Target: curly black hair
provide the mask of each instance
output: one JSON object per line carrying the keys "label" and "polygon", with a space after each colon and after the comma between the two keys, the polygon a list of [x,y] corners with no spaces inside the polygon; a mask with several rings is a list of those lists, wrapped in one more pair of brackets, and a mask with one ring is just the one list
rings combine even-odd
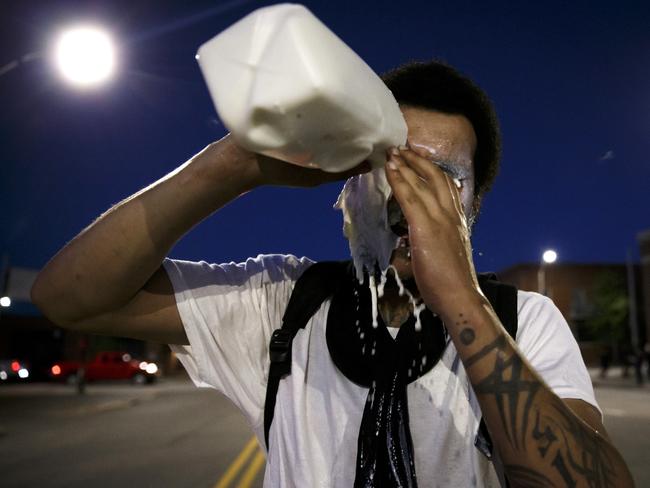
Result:
{"label": "curly black hair", "polygon": [[477,215],[483,195],[489,191],[498,172],[501,146],[501,138],[499,126],[493,103],[482,89],[459,71],[443,62],[434,60],[426,62],[416,61],[408,62],[383,74],[381,78],[391,91],[399,104],[437,111],[444,113],[465,116],[471,123],[477,136],[477,145],[474,157],[475,185],[474,192],[474,210]]}

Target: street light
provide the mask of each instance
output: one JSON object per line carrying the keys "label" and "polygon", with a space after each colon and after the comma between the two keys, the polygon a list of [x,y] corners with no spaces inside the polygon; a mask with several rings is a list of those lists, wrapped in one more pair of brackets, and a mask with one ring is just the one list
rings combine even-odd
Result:
{"label": "street light", "polygon": [[553,250],[549,249],[544,252],[542,256],[544,263],[550,264],[554,263],[557,259],[557,253]]}
{"label": "street light", "polygon": [[78,26],[64,31],[60,36],[56,45],[55,56],[57,65],[61,73],[67,80],[80,87],[87,87],[98,84],[106,80],[112,75],[115,65],[115,50],[111,39],[107,32],[100,28],[91,26]]}
{"label": "street light", "polygon": [[11,303],[11,301],[10,297],[6,296],[4,296],[0,298],[0,305],[1,307],[6,308],[10,307]]}
{"label": "street light", "polygon": [[542,255],[542,260],[540,263],[538,271],[538,293],[545,295],[547,294],[546,283],[546,265],[554,263],[557,259],[557,252],[551,249],[546,249]]}

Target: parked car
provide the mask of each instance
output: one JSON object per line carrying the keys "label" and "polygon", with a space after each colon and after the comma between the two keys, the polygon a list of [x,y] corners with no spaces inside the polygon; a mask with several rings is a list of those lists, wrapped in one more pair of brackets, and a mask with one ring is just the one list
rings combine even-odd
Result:
{"label": "parked car", "polygon": [[29,367],[27,362],[16,359],[0,359],[0,382],[21,382],[26,381],[29,377]]}
{"label": "parked car", "polygon": [[119,380],[130,380],[136,384],[154,383],[158,373],[158,366],[154,363],[135,359],[125,352],[99,352],[94,359],[84,365],[79,361],[59,361],[51,366],[50,373],[52,378],[70,383],[76,382],[83,365],[85,370],[84,376],[86,381]]}

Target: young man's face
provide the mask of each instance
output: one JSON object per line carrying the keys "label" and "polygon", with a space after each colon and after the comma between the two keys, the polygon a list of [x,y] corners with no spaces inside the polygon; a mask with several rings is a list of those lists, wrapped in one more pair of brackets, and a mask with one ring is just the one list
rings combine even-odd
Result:
{"label": "young man's face", "polygon": [[[461,180],[461,198],[465,215],[470,219],[473,206],[474,194],[474,170],[473,161],[477,143],[476,136],[472,124],[464,115],[451,115],[414,107],[402,106],[402,111],[408,127],[408,141],[410,146],[415,152],[437,164],[452,177]],[[409,247],[398,247],[393,252],[391,263],[396,269],[402,280],[408,280],[413,278],[410,259],[408,255]],[[401,236],[408,227],[402,215],[402,222],[392,228],[397,229]],[[392,196],[388,203],[389,214],[398,207],[396,202]]]}

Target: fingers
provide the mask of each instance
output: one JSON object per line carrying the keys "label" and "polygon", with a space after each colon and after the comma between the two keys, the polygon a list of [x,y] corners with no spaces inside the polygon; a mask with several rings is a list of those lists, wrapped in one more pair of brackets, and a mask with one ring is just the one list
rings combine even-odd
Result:
{"label": "fingers", "polygon": [[410,212],[424,212],[430,217],[439,217],[443,215],[456,215],[455,219],[464,220],[462,205],[459,189],[453,179],[434,163],[406,148],[389,150],[390,159],[387,164],[386,173],[388,181],[392,188],[395,196],[408,221]]}
{"label": "fingers", "polygon": [[407,147],[399,151],[400,156],[406,161],[408,169],[412,171],[427,182],[428,186],[435,195],[436,199],[445,206],[453,203],[452,201],[455,191],[450,191],[450,182],[455,189],[456,187],[451,178],[436,164]]}
{"label": "fingers", "polygon": [[410,199],[418,199],[423,204],[428,207],[435,205],[438,197],[436,189],[432,187],[431,181],[437,177],[426,170],[426,173],[421,166],[418,171],[411,167],[410,163],[407,159],[404,151],[400,151],[396,149],[392,149],[389,153],[391,162],[396,165],[399,171],[399,175],[408,185],[409,194],[404,196]]}
{"label": "fingers", "polygon": [[422,199],[415,190],[412,183],[406,179],[405,174],[401,171],[405,164],[403,160],[397,156],[392,155],[386,165],[386,177],[391,187],[394,196],[409,224],[426,217],[426,208]]}

